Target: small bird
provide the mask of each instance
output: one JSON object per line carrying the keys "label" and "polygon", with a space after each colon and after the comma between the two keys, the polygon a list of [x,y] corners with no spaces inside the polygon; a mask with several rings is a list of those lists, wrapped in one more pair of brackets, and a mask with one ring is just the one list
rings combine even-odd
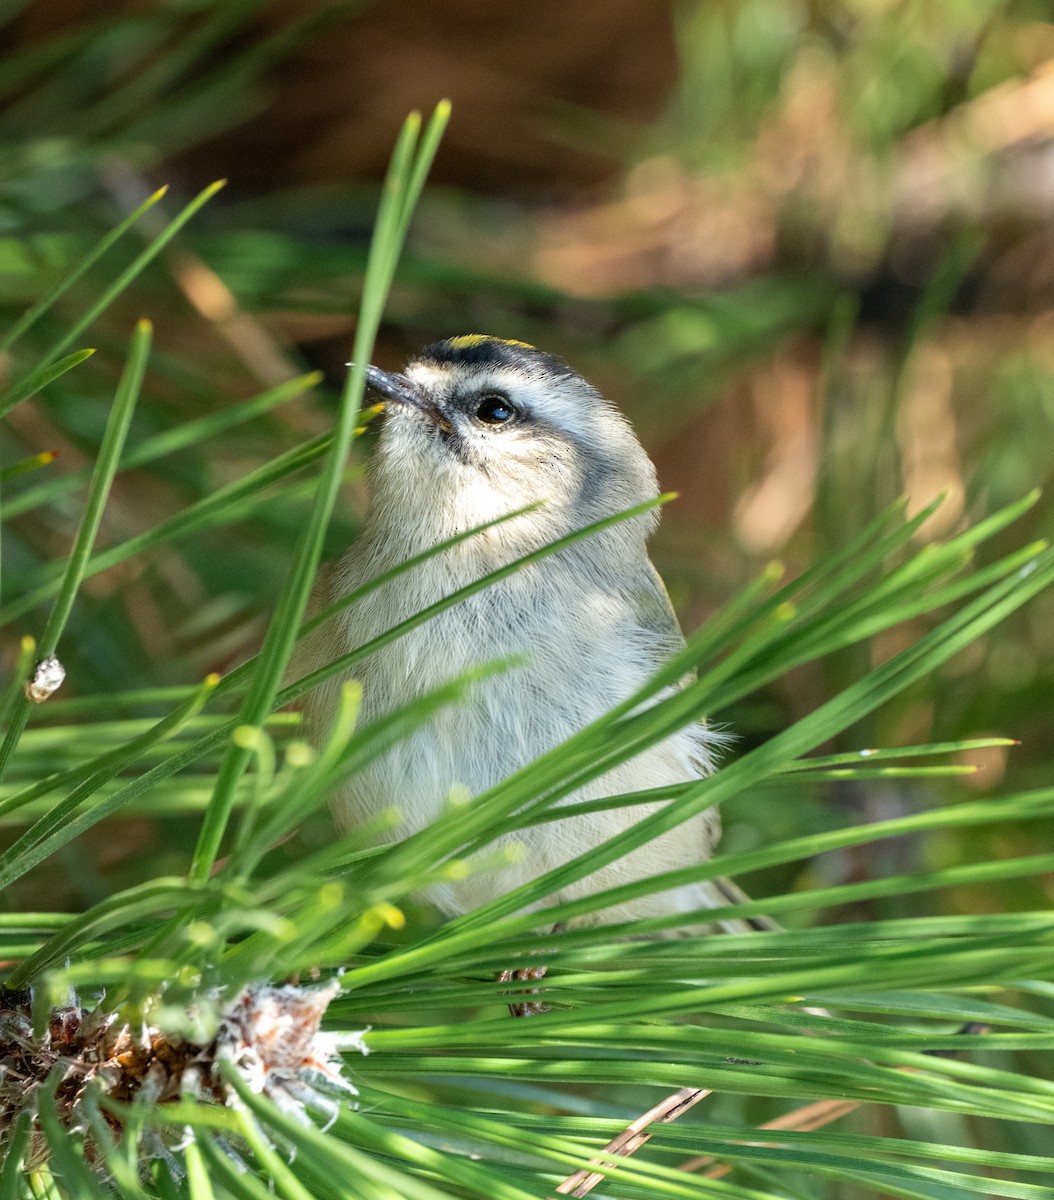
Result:
{"label": "small bird", "polygon": [[[590,524],[658,496],[655,468],[622,413],[562,360],[522,342],[469,334],[429,344],[398,375],[369,366],[366,382],[384,401],[383,421],[371,467],[371,501],[360,538],[323,574],[314,603],[316,611],[435,544],[536,502],[538,507],[448,548],[373,591],[321,628],[308,652],[316,665],[343,655],[481,576]],[[465,703],[447,707],[416,732],[350,776],[332,802],[341,825],[359,827],[397,806],[405,834],[425,827],[442,813],[453,794],[476,796],[554,747],[636,692],[685,643],[663,584],[648,556],[646,543],[658,520],[651,511],[602,530],[485,588],[359,662],[352,673],[362,686],[362,721],[379,718],[481,664],[517,655],[523,664],[474,682]],[[646,805],[581,815],[516,831],[523,854],[500,869],[479,870],[433,887],[429,898],[449,916],[467,912],[552,869],[628,827],[656,806]],[[722,735],[696,722],[581,788],[569,800],[580,801],[695,780],[711,772]],[[709,858],[719,834],[719,817],[712,808],[553,896],[554,901],[570,900]],[[719,883],[704,882],[634,899],[571,924],[617,922],[719,906],[737,898]],[[307,723],[321,741],[332,721],[340,678],[318,687],[307,701]]]}

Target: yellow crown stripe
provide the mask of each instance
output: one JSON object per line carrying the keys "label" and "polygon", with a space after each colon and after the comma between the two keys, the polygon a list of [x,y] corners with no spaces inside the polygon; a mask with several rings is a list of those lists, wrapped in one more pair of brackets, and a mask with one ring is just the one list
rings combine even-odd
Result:
{"label": "yellow crown stripe", "polygon": [[453,350],[470,349],[484,343],[491,343],[522,348],[535,351],[535,347],[525,342],[511,339],[502,339],[490,335],[476,334],[468,334],[455,337],[448,339],[446,344]]}

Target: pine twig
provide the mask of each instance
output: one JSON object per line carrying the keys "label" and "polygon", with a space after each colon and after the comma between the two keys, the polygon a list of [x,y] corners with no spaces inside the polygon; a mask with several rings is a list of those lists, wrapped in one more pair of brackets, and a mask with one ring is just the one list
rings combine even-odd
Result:
{"label": "pine twig", "polygon": [[[682,1088],[639,1117],[604,1147],[604,1155],[630,1156],[650,1140],[652,1134],[646,1131],[651,1125],[672,1122],[702,1099],[711,1094],[711,1089]],[[603,1173],[590,1172],[586,1167],[572,1174],[555,1189],[557,1194],[581,1197],[586,1195],[604,1179]],[[603,1160],[598,1158],[590,1160],[592,1166]]]}
{"label": "pine twig", "polygon": [[[639,1117],[604,1147],[603,1155],[630,1156],[648,1142],[652,1135],[646,1131],[651,1125],[671,1122],[711,1093],[711,1089],[682,1088]],[[796,1109],[758,1127],[757,1131],[781,1131],[810,1132],[823,1127],[850,1114],[863,1105],[862,1101],[849,1100],[845,1101],[824,1100]],[[556,1194],[584,1197],[603,1180],[605,1175],[583,1168],[568,1177],[556,1189]],[[687,1160],[676,1168],[683,1172],[695,1172],[707,1167],[705,1178],[720,1179],[733,1169],[734,1164],[719,1162],[716,1155],[702,1155]],[[959,1033],[974,1034],[987,1032],[987,1026],[972,1022],[963,1026]],[[933,1056],[954,1056],[957,1051],[932,1051]],[[604,1160],[599,1157],[589,1160],[592,1166]],[[898,1068],[909,1072],[915,1068]]]}

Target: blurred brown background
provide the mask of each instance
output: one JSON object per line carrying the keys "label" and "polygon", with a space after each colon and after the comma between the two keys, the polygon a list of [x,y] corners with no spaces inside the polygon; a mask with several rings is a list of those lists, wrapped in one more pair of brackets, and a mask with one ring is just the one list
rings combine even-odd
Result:
{"label": "blurred brown background", "polygon": [[[326,424],[348,351],[378,182],[405,112],[451,98],[454,112],[392,296],[377,359],[390,366],[433,337],[476,330],[525,339],[563,355],[628,412],[678,501],[668,509],[654,553],[686,625],[695,625],[776,556],[795,574],[841,544],[900,494],[914,512],[943,489],[948,499],[923,536],[941,536],[1049,482],[1054,431],[1054,28],[1043,6],[724,0],[720,3],[574,0],[517,7],[476,3],[88,3],[8,3],[2,21],[0,299],[13,318],[69,260],[159,183],[172,184],[166,212],[217,176],[230,183],[92,333],[111,352],[141,310],[154,315],[161,352],[139,420],[147,431],[205,412],[316,365],[327,379],[318,395],[203,457],[121,476],[108,519],[111,537],[136,531]],[[94,579],[79,676],[101,687],[132,678],[181,682],[240,659],[257,644],[297,518],[295,505],[275,504],[233,542],[216,532]],[[1048,779],[1053,605],[1043,597],[934,679],[854,732],[848,744],[906,742],[1000,732],[1022,739],[1019,752],[987,755],[974,786]],[[11,415],[12,452],[59,448],[58,472],[89,462],[112,373],[99,362],[96,383]],[[794,675],[727,718],[748,744],[787,724],[896,647],[892,634]],[[73,508],[19,516],[4,547],[17,581],[67,544]],[[989,558],[1051,531],[1048,499],[980,554]],[[882,811],[923,803],[917,795],[876,791],[840,799]],[[363,489],[353,480],[331,547],[353,534]]]}
{"label": "blurred brown background", "polygon": [[[1054,24],[1048,3],[911,0],[549,0],[529,4],[211,0],[0,0],[0,362],[0,391],[34,371],[128,271],[134,276],[65,348],[96,347],[95,355],[14,408],[0,427],[4,527],[0,654],[9,673],[23,634],[38,633],[83,511],[83,497],[137,317],[152,317],[155,342],[121,470],[106,505],[97,551],[136,549],[84,581],[62,643],[66,686],[34,715],[0,790],[5,854],[55,795],[12,812],[5,802],[50,774],[128,745],[211,671],[225,672],[258,649],[317,480],[317,460],[256,490],[239,488],[330,429],[352,339],[381,178],[405,114],[450,97],[454,111],[388,302],[376,360],[392,367],[432,338],[476,331],[526,340],[562,355],[626,411],[678,500],[667,508],[652,551],[686,629],[693,629],[779,559],[791,578],[823,562],[902,496],[910,513],[947,494],[910,549],[950,536],[1042,487],[1032,508],[974,551],[981,568],[1051,535],[1054,428]],[[1054,597],[1046,593],[826,747],[844,752],[1000,735],[1021,743],[925,760],[980,767],[973,776],[774,781],[724,804],[722,850],[734,852],[991,795],[1049,786],[1053,770]],[[185,874],[215,781],[219,749],[133,799],[20,878],[3,896],[12,913],[79,911],[122,888]],[[796,860],[742,881],[760,897],[1021,859],[1051,844],[1049,821],[998,819]],[[913,619],[793,670],[711,716],[736,734],[733,756],[788,728],[932,627],[941,613]],[[787,924],[1049,910],[1054,879],[1007,874],[792,913]],[[946,1110],[871,1105],[855,1128],[938,1143],[1050,1154],[1042,1124],[966,1117]],[[370,431],[356,446],[326,552],[355,537],[363,507]],[[95,805],[223,719],[211,710],[90,795]],[[198,190],[219,177],[229,182],[144,269],[136,259]],[[406,1087],[459,1113],[500,1095],[405,1074]],[[736,1125],[770,1118],[744,1091],[718,1089],[701,1120]],[[633,1112],[639,1089],[580,1086],[568,1112]],[[320,810],[274,852],[291,862],[333,842],[332,823]],[[209,425],[313,368],[321,378],[220,431]],[[163,183],[170,192],[100,258],[86,262],[101,239]],[[513,1062],[498,1103],[550,1111],[542,1086],[526,1088]],[[10,346],[4,338],[79,263],[85,271]],[[912,1027],[922,1009],[879,994],[867,1015]],[[1010,1116],[1006,1094],[973,1076],[991,1112]],[[282,713],[271,727],[280,761],[296,717]],[[45,450],[59,455],[11,478],[7,469]],[[763,1071],[781,1105],[794,1077]],[[1049,987],[1035,983],[1025,1006],[1049,1011]],[[1045,1028],[1038,1016],[1020,1045],[1037,1046]],[[970,984],[969,1001],[1007,997]],[[802,1099],[817,1096],[806,1058]],[[399,1003],[382,1020],[414,1020]],[[984,1065],[1013,1061],[985,1050]]]}

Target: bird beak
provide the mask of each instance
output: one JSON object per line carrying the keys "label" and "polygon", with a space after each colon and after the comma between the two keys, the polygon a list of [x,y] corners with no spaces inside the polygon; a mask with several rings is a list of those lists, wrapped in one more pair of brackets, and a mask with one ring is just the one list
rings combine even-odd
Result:
{"label": "bird beak", "polygon": [[431,419],[445,432],[450,432],[451,425],[431,396],[417,384],[406,376],[387,372],[370,364],[366,369],[365,376],[367,385],[382,396],[387,401],[415,408]]}

